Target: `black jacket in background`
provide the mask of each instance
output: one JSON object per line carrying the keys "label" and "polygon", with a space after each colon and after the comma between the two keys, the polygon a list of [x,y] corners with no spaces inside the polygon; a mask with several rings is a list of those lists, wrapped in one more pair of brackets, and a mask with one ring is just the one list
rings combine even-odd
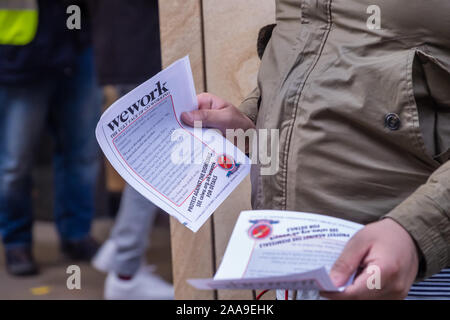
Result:
{"label": "black jacket in background", "polygon": [[[37,32],[35,38],[29,44],[21,46],[13,45],[0,45],[0,85],[31,83],[52,75],[56,73],[68,72],[75,64],[78,56],[82,49],[89,45],[90,38],[89,19],[88,10],[83,6],[84,2],[77,0],[65,1],[67,0],[38,0],[39,14],[39,19]],[[66,12],[67,6],[71,4],[75,4],[80,6],[81,10],[81,30],[68,30],[66,23],[69,16]]]}
{"label": "black jacket in background", "polygon": [[158,0],[92,0],[89,1],[92,17],[93,39],[95,60],[99,81],[101,85],[116,84],[136,84],[141,83],[160,71],[161,67],[160,39],[159,32]]}

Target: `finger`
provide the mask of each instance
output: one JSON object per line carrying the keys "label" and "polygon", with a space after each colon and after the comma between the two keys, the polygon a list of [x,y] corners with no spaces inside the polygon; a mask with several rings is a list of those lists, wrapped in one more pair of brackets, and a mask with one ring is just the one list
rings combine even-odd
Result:
{"label": "finger", "polygon": [[360,265],[361,265],[364,258],[370,248],[370,244],[362,237],[360,233],[357,233],[347,244],[339,257],[334,264],[330,272],[330,277],[335,285],[335,286],[339,287],[345,284],[353,273],[355,273]]}
{"label": "finger", "polygon": [[321,295],[327,299],[336,300],[342,300],[373,299],[374,297],[374,292],[371,290],[369,290],[367,283],[369,276],[365,268],[355,279],[353,283],[346,288],[343,292],[322,292]]}
{"label": "finger", "polygon": [[213,110],[203,109],[201,110],[196,110],[189,112],[185,112],[181,114],[181,120],[188,125],[193,127],[197,123],[201,123],[202,127],[217,128],[221,130],[226,127],[226,122],[228,121],[226,117],[221,116],[221,112],[218,110]]}
{"label": "finger", "polygon": [[206,118],[206,113],[207,109],[203,109],[205,110],[196,110],[188,112],[183,112],[180,117],[183,122],[188,125],[192,127],[193,127],[195,122],[201,122],[202,126],[203,126],[207,125],[202,121]]}
{"label": "finger", "polygon": [[206,93],[202,93],[198,95],[197,94],[198,105],[198,109],[211,109],[212,105],[212,98],[210,94]]}
{"label": "finger", "polygon": [[220,109],[224,108],[227,104],[228,103],[224,100],[212,94],[208,93],[202,93],[197,96],[198,104],[198,109]]}

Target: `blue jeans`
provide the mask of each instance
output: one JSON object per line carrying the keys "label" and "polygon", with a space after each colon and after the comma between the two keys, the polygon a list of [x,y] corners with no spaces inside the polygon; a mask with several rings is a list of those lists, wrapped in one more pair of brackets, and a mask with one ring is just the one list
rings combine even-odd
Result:
{"label": "blue jeans", "polygon": [[23,85],[0,85],[0,233],[6,247],[31,245],[32,239],[31,171],[40,138],[44,130],[48,127],[55,141],[54,156],[54,179],[55,197],[54,212],[57,229],[63,241],[80,239],[89,234],[94,211],[94,201],[100,155],[94,132],[101,110],[101,92],[96,82],[93,65],[92,50],[87,49],[79,56],[77,64],[70,74],[44,75],[39,82]]}

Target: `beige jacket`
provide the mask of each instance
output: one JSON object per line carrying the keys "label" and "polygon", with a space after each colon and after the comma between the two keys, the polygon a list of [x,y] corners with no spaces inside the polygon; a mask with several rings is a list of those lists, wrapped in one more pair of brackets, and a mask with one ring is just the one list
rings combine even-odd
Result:
{"label": "beige jacket", "polygon": [[[258,176],[254,194],[254,207],[312,212],[330,215],[366,224],[387,216],[397,221],[411,234],[422,254],[421,276],[429,276],[450,264],[450,118],[450,0],[278,0],[277,5],[277,23],[263,56],[258,78],[258,87],[240,106],[241,111],[254,120],[258,128],[279,129],[280,139],[279,171],[274,175]],[[370,5],[380,6],[381,29],[369,29],[367,22],[372,13],[366,13]]]}

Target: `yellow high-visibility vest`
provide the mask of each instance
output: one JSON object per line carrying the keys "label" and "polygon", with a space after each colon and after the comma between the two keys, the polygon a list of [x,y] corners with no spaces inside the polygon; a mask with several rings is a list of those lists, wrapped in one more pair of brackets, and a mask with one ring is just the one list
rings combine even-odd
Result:
{"label": "yellow high-visibility vest", "polygon": [[36,34],[38,25],[38,5],[37,0],[0,0],[0,45],[25,45],[31,42],[34,38]]}

